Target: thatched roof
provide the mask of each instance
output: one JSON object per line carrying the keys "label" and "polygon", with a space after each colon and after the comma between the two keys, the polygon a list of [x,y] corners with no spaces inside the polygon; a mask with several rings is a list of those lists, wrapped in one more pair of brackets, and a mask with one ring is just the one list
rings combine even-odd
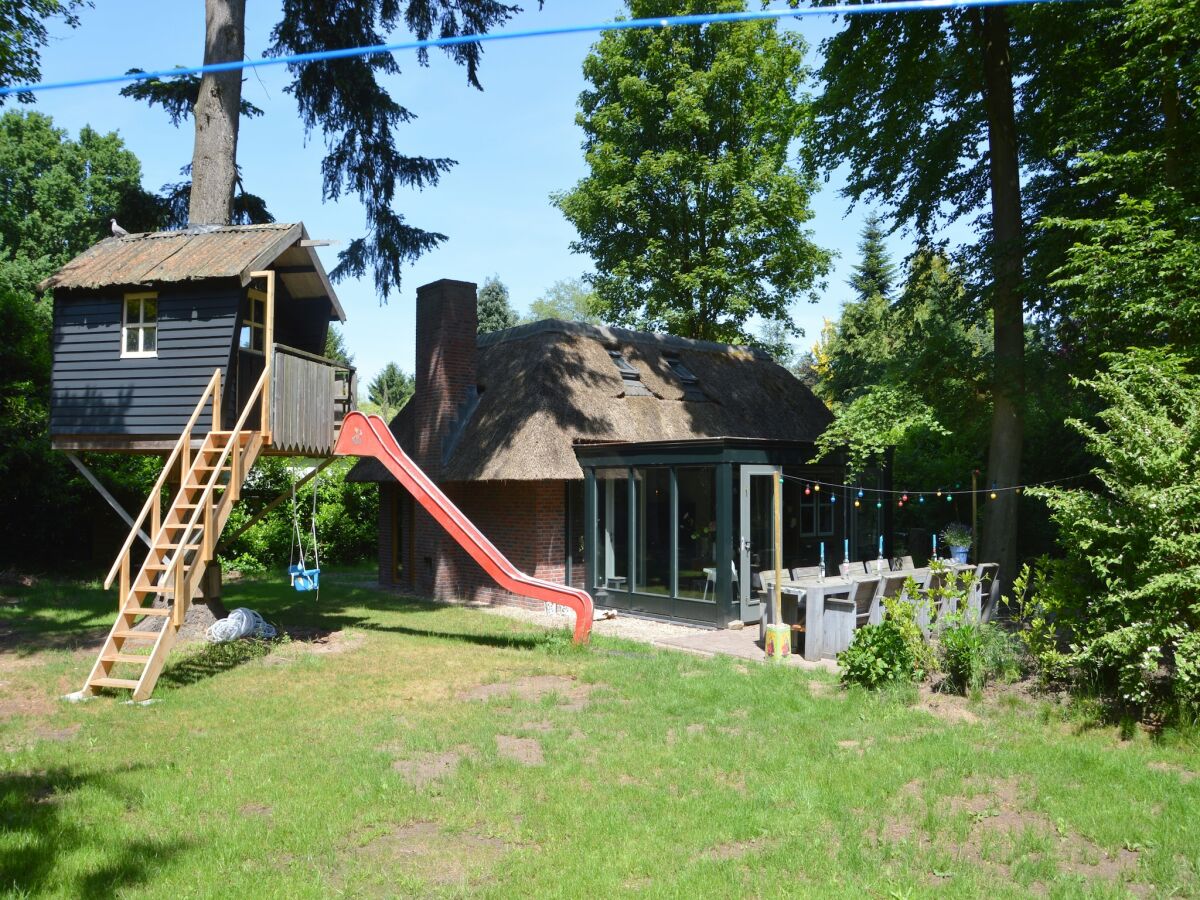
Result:
{"label": "thatched roof", "polygon": [[250,273],[278,263],[288,271],[280,275],[291,297],[298,298],[328,297],[339,320],[346,318],[313,247],[300,244],[309,238],[302,223],[275,223],[262,225],[203,227],[172,231],[139,233],[104,239],[79,255],[39,285],[39,289],[96,289],[236,278],[243,287],[250,282]]}
{"label": "thatched roof", "polygon": [[[545,321],[479,337],[477,371],[480,401],[455,442],[442,473],[443,481],[577,479],[583,478],[573,450],[576,442],[638,442],[733,437],[799,442],[814,442],[832,418],[829,412],[804,384],[760,350],[553,320]],[[652,396],[630,396],[609,350],[618,350],[635,369]],[[412,452],[412,401],[390,425],[402,447]],[[707,400],[684,399],[688,389],[666,360],[672,354],[691,372]],[[351,471],[352,480],[384,481],[392,478],[375,460],[364,459]]]}

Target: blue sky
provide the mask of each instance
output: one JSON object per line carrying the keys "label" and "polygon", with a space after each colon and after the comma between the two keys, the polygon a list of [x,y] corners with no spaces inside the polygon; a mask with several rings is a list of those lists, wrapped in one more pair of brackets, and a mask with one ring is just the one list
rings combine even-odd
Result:
{"label": "blue sky", "polygon": [[[345,333],[363,384],[390,360],[412,371],[415,288],[444,276],[479,282],[494,274],[509,286],[514,304],[521,312],[554,281],[589,271],[590,261],[569,251],[575,230],[549,202],[550,193],[570,187],[585,174],[579,129],[575,125],[576,100],[584,85],[580,67],[595,35],[573,35],[488,44],[481,67],[482,93],[466,85],[465,71],[434,51],[429,68],[420,68],[413,53],[398,55],[402,74],[388,84],[394,98],[420,117],[400,131],[401,150],[410,154],[456,159],[458,164],[436,188],[399,193],[397,207],[411,223],[451,238],[405,271],[402,287],[382,306],[369,279],[336,285],[348,318]],[[322,204],[319,167],[324,145],[319,132],[306,139],[292,99],[283,91],[289,79],[282,66],[249,72],[243,96],[266,111],[262,118],[242,121],[238,155],[248,189],[264,197],[278,221],[304,221],[311,236],[347,242],[363,233],[363,209],[353,196]],[[50,82],[120,72],[134,66],[149,70],[202,62],[204,19],[203,0],[107,0],[83,12],[79,29],[57,29],[43,57],[43,79]],[[118,96],[119,85],[42,93],[35,106],[74,134],[86,123],[102,131],[117,130],[143,163],[145,185],[152,190],[179,178],[179,169],[190,160],[193,136],[190,122],[175,130],[161,111]],[[819,303],[797,302],[794,319],[808,334],[796,344],[807,348],[818,335],[823,318],[838,316],[866,210],[859,207],[847,216],[847,202],[837,194],[841,181],[836,172],[815,199],[812,229],[817,242],[840,255]],[[515,29],[602,21],[620,12],[620,3],[547,0],[543,11],[533,2],[508,26]],[[246,56],[260,58],[279,15],[280,3],[248,0]],[[828,19],[804,19],[792,25],[808,39],[813,66],[817,44],[835,28]],[[890,242],[897,261],[911,250],[911,243],[900,234]],[[321,251],[328,269],[336,263],[336,246]]]}

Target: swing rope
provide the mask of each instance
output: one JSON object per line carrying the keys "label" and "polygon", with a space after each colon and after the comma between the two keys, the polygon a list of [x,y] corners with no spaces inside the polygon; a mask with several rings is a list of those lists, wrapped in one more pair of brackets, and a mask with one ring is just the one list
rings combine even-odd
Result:
{"label": "swing rope", "polygon": [[[292,476],[292,493],[291,502],[293,518],[292,545],[289,551],[289,571],[293,586],[300,590],[317,590],[319,600],[319,583],[320,565],[316,523],[319,477],[313,485],[312,494],[311,535],[314,565],[312,569],[308,569],[304,544],[305,539],[300,527],[300,517],[296,492],[296,480],[294,470]],[[295,561],[298,547],[299,565]],[[296,584],[299,577],[301,584]]]}

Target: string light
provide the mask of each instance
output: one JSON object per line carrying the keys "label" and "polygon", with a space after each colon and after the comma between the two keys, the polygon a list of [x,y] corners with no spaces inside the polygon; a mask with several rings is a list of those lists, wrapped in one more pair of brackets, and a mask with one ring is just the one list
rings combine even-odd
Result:
{"label": "string light", "polygon": [[810,486],[806,485],[804,491],[805,496],[809,496],[812,492]]}
{"label": "string light", "polygon": [[855,508],[860,508],[861,506],[861,501],[857,499],[855,499],[853,504]]}
{"label": "string light", "polygon": [[814,486],[814,491],[818,492],[822,489],[820,483],[815,483]]}
{"label": "string light", "polygon": [[918,503],[923,504],[925,503],[925,498],[924,494],[920,494],[918,498]]}

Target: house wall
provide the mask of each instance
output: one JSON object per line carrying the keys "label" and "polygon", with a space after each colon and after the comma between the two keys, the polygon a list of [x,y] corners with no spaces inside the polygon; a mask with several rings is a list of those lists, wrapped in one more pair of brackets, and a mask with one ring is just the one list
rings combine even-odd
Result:
{"label": "house wall", "polygon": [[[149,358],[121,358],[123,290],[115,287],[95,292],[62,292],[54,299],[52,391],[50,425],[51,435],[178,436],[216,367],[226,375],[236,330],[241,289],[234,283],[210,282],[190,287],[164,286],[158,290],[158,354]],[[205,434],[211,425],[207,412],[199,421],[198,434]]]}
{"label": "house wall", "polygon": [[[566,578],[566,487],[563,481],[533,482],[478,482],[441,485],[445,493],[517,568],[528,575],[562,584]],[[379,536],[379,583],[442,601],[516,605],[539,609],[543,604],[501,589],[467,553],[462,550],[428,514],[417,506],[411,513],[411,535],[402,536],[400,544],[411,548],[411,579],[397,580],[393,577],[394,568],[396,499],[404,489],[392,481],[381,484]],[[583,586],[583,567],[572,573],[572,583]]]}

